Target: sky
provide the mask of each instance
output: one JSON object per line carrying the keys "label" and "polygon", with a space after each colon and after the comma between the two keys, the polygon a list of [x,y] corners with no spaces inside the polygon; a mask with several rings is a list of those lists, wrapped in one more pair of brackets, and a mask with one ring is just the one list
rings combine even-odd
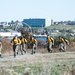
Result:
{"label": "sky", "polygon": [[15,21],[17,20],[22,21],[23,19],[36,18],[43,18],[48,19],[46,18],[51,19],[53,19],[53,21],[64,21],[71,20],[75,20],[75,0],[0,0],[0,22],[4,21],[8,21],[7,22],[12,20]]}

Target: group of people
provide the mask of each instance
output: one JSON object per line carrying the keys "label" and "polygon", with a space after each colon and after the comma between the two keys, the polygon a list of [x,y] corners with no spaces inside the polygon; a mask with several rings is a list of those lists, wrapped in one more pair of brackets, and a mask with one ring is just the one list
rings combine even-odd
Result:
{"label": "group of people", "polygon": [[[67,39],[60,36],[58,38],[58,42],[57,40],[58,44],[60,53],[61,52],[65,52],[66,50],[66,45],[69,45],[69,41]],[[49,51],[51,54],[52,50],[52,46],[54,45],[54,39],[48,35],[46,40],[47,46],[48,53]]]}
{"label": "group of people", "polygon": [[[31,50],[32,48],[31,54],[35,54],[36,53],[37,45],[37,41],[35,37],[34,36],[30,37],[29,41],[24,37],[26,36],[21,36],[19,39],[18,36],[16,36],[11,40],[11,44],[13,47],[14,56],[15,58],[18,53],[20,49],[20,51],[23,56],[23,53],[27,53],[26,46],[26,45],[28,42],[31,46]],[[69,41],[68,40],[63,38],[61,36],[59,37],[58,38],[59,51],[61,52],[65,52],[66,50],[66,45],[69,45]],[[55,43],[54,42],[54,38],[53,38],[49,35],[48,34],[46,39],[47,49],[50,54],[53,50],[53,48],[52,48]],[[1,52],[2,46],[2,42],[0,42],[0,57],[2,57]]]}
{"label": "group of people", "polygon": [[[24,36],[21,36],[19,39],[16,35],[11,41],[11,43],[13,46],[13,48],[14,56],[15,58],[18,53],[19,47],[22,55],[23,55],[23,51],[25,53],[27,53],[26,49],[26,45],[28,41],[27,40]],[[32,50],[31,54],[35,54],[36,51],[37,41],[34,37],[31,37],[29,42],[31,46]]]}

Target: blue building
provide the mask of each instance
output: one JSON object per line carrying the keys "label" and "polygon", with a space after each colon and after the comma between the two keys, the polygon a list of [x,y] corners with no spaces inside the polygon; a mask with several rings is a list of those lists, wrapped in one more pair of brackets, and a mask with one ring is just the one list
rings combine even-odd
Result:
{"label": "blue building", "polygon": [[45,19],[24,19],[23,22],[23,27],[26,27],[28,25],[31,27],[45,27]]}

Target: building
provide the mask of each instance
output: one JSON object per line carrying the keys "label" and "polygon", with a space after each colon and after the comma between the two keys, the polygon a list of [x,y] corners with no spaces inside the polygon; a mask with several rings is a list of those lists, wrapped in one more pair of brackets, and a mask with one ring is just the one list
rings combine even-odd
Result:
{"label": "building", "polygon": [[0,37],[9,37],[7,38],[11,37],[12,38],[17,35],[17,36],[21,36],[21,33],[19,32],[0,32]]}
{"label": "building", "polygon": [[3,28],[10,26],[10,24],[9,26],[7,22],[0,22],[0,27],[5,27]]}
{"label": "building", "polygon": [[49,19],[39,19],[41,18],[37,19],[39,18],[32,19],[34,18],[30,19],[32,18],[28,19],[24,19],[23,22],[23,27],[25,27],[29,25],[31,27],[44,27],[52,25],[51,24],[51,20]]}
{"label": "building", "polygon": [[45,19],[45,27],[47,27],[51,25],[51,19],[47,19],[49,18]]}

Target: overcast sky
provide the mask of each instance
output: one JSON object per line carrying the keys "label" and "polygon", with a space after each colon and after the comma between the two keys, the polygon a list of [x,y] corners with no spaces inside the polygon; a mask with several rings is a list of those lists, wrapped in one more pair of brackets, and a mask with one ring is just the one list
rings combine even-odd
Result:
{"label": "overcast sky", "polygon": [[54,20],[55,21],[63,21],[67,20],[65,21],[70,20],[74,20],[75,18],[75,0],[0,0],[0,22],[3,21],[9,21],[13,20],[16,21],[17,20],[22,21],[23,19],[30,18],[49,18]]}

